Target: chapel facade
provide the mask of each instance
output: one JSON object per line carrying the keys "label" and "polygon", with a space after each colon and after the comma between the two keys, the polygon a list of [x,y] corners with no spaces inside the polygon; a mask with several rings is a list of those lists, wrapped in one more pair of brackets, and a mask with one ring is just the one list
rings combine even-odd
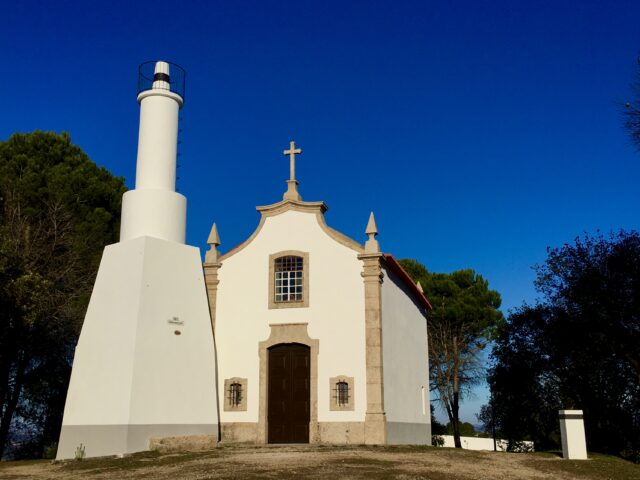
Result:
{"label": "chapel facade", "polygon": [[203,268],[199,248],[185,244],[187,198],[175,190],[179,111],[184,103],[184,69],[163,60],[140,65],[137,100],[141,106],[135,188],[123,194],[120,241],[105,247],[75,352],[56,459],[121,455],[148,450],[166,439],[212,442],[223,441],[271,443],[431,444],[426,313],[430,306],[419,285],[415,284],[392,256],[380,252],[373,213],[365,230],[369,238],[363,245],[328,227],[323,217],[328,207],[322,202],[304,202],[299,194],[295,177],[295,157],[302,152],[291,141],[288,189],[281,202],[258,208],[262,218],[252,237],[223,256],[218,251],[220,240],[214,223]]}
{"label": "chapel facade", "polygon": [[220,239],[214,223],[208,242],[210,249],[205,256],[204,271],[216,348],[219,414],[222,441],[265,443],[431,444],[431,434],[428,380],[429,376],[426,313],[431,307],[419,284],[415,284],[392,255],[381,252],[376,237],[378,232],[372,213],[366,231],[369,239],[362,245],[328,226],[324,218],[326,203],[302,201],[295,176],[295,156],[301,152],[292,141],[289,151],[291,176],[282,202],[256,208],[261,216],[257,229],[246,241],[224,255],[219,254]]}

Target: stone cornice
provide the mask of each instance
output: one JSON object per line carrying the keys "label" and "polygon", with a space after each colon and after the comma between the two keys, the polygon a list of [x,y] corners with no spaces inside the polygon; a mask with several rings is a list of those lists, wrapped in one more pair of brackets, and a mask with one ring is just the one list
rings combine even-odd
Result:
{"label": "stone cornice", "polygon": [[385,254],[381,252],[377,252],[373,253],[362,253],[358,255],[358,259],[363,260],[375,259],[379,259],[383,257]]}
{"label": "stone cornice", "polygon": [[205,260],[204,264],[203,262],[203,267],[206,268],[211,269],[216,271],[222,266],[222,262],[218,261],[212,262],[208,262]]}
{"label": "stone cornice", "polygon": [[358,242],[345,235],[338,231],[328,226],[322,213],[317,213],[316,216],[319,224],[324,231],[337,242],[355,251],[360,254],[364,252],[364,246]]}
{"label": "stone cornice", "polygon": [[328,210],[328,206],[323,202],[309,202],[293,200],[284,200],[277,203],[265,206],[259,206],[255,208],[264,216],[271,216],[283,213],[289,210],[293,210],[305,212],[318,212],[323,213]]}

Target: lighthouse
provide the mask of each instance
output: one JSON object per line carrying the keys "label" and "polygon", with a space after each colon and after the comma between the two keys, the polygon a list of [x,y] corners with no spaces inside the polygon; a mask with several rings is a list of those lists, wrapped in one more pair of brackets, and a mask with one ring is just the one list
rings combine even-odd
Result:
{"label": "lighthouse", "polygon": [[175,190],[179,111],[184,105],[184,69],[163,60],[140,65],[137,100],[140,105],[140,117],[135,188],[123,194],[120,241],[105,248],[75,353],[57,455],[58,459],[74,458],[80,450],[87,457],[118,455],[147,450],[151,438],[196,435],[218,436],[218,410],[216,390],[216,358],[212,327],[199,249],[185,244],[187,199]]}
{"label": "lighthouse", "polygon": [[150,236],[180,243],[185,242],[186,214],[186,198],[175,191],[178,126],[179,112],[185,101],[180,93],[171,90],[171,67],[166,61],[155,62],[151,88],[141,91],[137,98],[140,105],[140,119],[135,189],[127,192],[123,195],[120,242],[143,236]]}

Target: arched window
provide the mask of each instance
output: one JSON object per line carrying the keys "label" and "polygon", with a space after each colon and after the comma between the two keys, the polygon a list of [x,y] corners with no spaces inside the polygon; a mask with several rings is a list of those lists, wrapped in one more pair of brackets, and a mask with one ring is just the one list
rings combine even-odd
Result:
{"label": "arched window", "polygon": [[349,387],[348,383],[344,381],[341,381],[336,384],[336,401],[337,405],[341,407],[348,405],[349,401]]}
{"label": "arched window", "polygon": [[274,269],[275,275],[275,295],[274,299],[276,303],[291,302],[302,302],[304,297],[304,262],[302,257],[290,255],[280,257],[275,259]]}
{"label": "arched window", "polygon": [[274,253],[269,255],[269,284],[268,309],[294,308],[305,308],[309,307],[309,252],[294,250],[287,250]]}
{"label": "arched window", "polygon": [[239,407],[242,403],[242,385],[239,383],[231,383],[229,391],[229,400],[231,407]]}

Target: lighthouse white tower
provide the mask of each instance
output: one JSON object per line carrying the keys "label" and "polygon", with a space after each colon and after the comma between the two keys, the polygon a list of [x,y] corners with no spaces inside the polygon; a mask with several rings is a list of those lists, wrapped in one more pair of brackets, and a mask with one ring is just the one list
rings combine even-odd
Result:
{"label": "lighthouse white tower", "polygon": [[155,62],[147,83],[139,93],[140,119],[136,187],[123,195],[120,242],[105,248],[79,340],[77,344],[57,455],[58,459],[73,458],[82,443],[87,457],[113,455],[148,450],[149,438],[185,435],[218,435],[215,349],[199,249],[185,245],[186,198],[175,191],[178,114],[184,102],[183,90],[171,77],[177,73],[184,75],[179,66],[160,61]]}

